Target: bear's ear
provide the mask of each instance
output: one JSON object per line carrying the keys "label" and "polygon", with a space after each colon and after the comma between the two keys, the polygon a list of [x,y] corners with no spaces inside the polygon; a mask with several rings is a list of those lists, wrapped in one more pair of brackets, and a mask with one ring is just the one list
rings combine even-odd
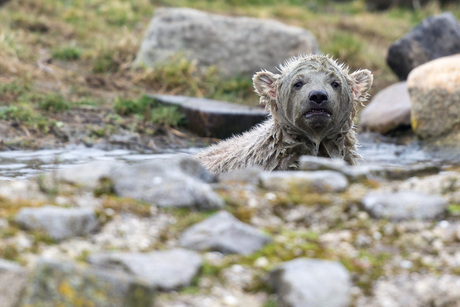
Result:
{"label": "bear's ear", "polygon": [[367,99],[368,93],[372,85],[373,81],[373,77],[372,73],[368,70],[366,69],[362,69],[364,70],[359,70],[351,74],[350,77],[353,83],[354,84],[351,84],[353,96],[354,100],[360,101],[364,101]]}
{"label": "bear's ear", "polygon": [[264,98],[268,98],[270,100],[276,100],[276,87],[275,82],[278,78],[279,76],[267,71],[263,71],[256,73],[253,77],[253,82],[255,90],[260,96]]}

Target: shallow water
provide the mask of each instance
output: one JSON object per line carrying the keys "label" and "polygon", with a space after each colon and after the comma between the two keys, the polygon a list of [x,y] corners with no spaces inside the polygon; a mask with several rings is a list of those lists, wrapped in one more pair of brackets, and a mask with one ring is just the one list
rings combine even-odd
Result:
{"label": "shallow water", "polygon": [[[41,173],[51,171],[59,167],[67,167],[72,165],[86,162],[92,160],[123,160],[129,162],[136,162],[150,159],[158,153],[142,153],[131,150],[123,149],[113,149],[109,150],[89,147],[82,145],[73,145],[58,149],[47,149],[31,151],[27,150],[0,152],[0,180],[23,179],[38,175]],[[398,145],[392,140],[381,141],[373,135],[368,134],[364,134],[359,137],[361,146],[359,150],[366,163],[386,165],[410,165],[420,163],[449,164],[458,164],[457,161],[448,161],[437,158],[427,152],[423,151],[421,147],[415,143],[407,145]],[[194,148],[185,148],[174,152],[194,153],[200,149]],[[166,150],[165,153],[171,153],[171,150]]]}

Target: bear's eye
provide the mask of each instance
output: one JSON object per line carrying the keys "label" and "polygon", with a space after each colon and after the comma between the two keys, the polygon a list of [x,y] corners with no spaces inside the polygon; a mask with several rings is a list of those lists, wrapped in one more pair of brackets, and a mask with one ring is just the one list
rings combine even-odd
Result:
{"label": "bear's eye", "polygon": [[335,90],[339,89],[340,88],[340,84],[336,81],[333,81],[331,84],[332,88]]}
{"label": "bear's eye", "polygon": [[298,82],[294,83],[293,88],[297,90],[301,88],[303,88],[301,87],[305,84],[301,81],[296,81]]}

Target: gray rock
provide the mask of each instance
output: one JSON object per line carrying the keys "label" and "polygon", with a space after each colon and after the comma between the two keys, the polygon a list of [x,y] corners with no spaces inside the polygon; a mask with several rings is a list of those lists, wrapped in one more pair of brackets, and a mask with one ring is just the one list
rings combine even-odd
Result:
{"label": "gray rock", "polygon": [[232,215],[224,210],[201,222],[192,226],[182,233],[179,239],[179,243],[181,246],[197,250],[210,250],[219,251],[225,253],[250,254],[258,250],[272,240],[269,237],[250,225],[241,222]]}
{"label": "gray rock", "polygon": [[27,270],[21,266],[15,263],[6,260],[0,259],[0,305],[3,307],[10,307],[17,306],[21,293],[25,287],[29,274]]}
{"label": "gray rock", "polygon": [[384,134],[396,129],[410,127],[411,123],[410,119],[411,102],[406,82],[399,82],[384,89],[375,96],[361,113],[360,118],[360,125],[364,131],[365,130]]}
{"label": "gray rock", "polygon": [[311,172],[303,171],[275,171],[273,172],[263,172],[259,177],[261,187],[270,190],[288,192],[294,191],[317,192],[321,193],[330,192],[343,192],[349,185],[347,178],[343,174],[333,171],[315,171]]}
{"label": "gray rock", "polygon": [[322,157],[305,155],[300,157],[299,162],[299,169],[306,171],[329,170],[333,170],[340,171],[347,167],[348,165],[344,160],[340,159],[333,159]]}
{"label": "gray rock", "polygon": [[277,65],[286,59],[299,54],[318,53],[319,49],[315,37],[308,31],[301,28],[288,26],[274,20],[260,20],[252,18],[219,16],[187,8],[160,8],[155,10],[155,14],[149,26],[137,56],[136,65],[145,65],[154,67],[170,60],[172,56],[179,53],[191,61],[196,59],[199,66],[207,67],[216,65],[224,76],[240,75],[250,76],[263,68],[274,71]]}
{"label": "gray rock", "polygon": [[457,144],[460,139],[460,104],[457,102],[460,101],[460,55],[455,55],[438,59],[425,64],[413,70],[410,74],[407,82],[412,102],[412,127],[415,134],[423,139],[436,139],[436,141],[442,139],[447,142],[451,138],[450,143]]}
{"label": "gray rock", "polygon": [[262,167],[254,166],[255,167],[250,167],[219,174],[219,182],[223,185],[235,183],[235,182],[253,184],[257,184],[259,180],[258,179],[260,174],[264,171]]}
{"label": "gray rock", "polygon": [[112,161],[102,160],[95,160],[83,164],[71,165],[73,166],[58,169],[53,173],[48,174],[47,177],[66,182],[86,187],[96,187],[100,179],[104,177],[108,177],[112,168],[118,165],[124,164],[124,162],[111,160]]}
{"label": "gray rock", "polygon": [[329,170],[343,173],[351,182],[361,181],[365,179],[378,179],[403,180],[415,176],[421,176],[438,173],[442,170],[439,165],[432,163],[419,163],[411,165],[390,165],[374,164],[370,163],[353,166],[346,164],[343,160],[337,159],[332,159],[320,157],[308,156],[302,156],[299,160],[299,169],[306,171]]}
{"label": "gray rock", "polygon": [[180,111],[184,113],[186,117],[186,127],[201,136],[221,138],[228,138],[235,134],[239,134],[248,130],[255,125],[265,120],[268,112],[261,108],[229,103],[201,98],[197,98],[181,96],[153,95],[151,96],[164,105],[169,105],[178,106]]}
{"label": "gray rock", "polygon": [[152,306],[154,290],[145,280],[117,271],[100,269],[92,267],[76,265],[75,263],[41,259],[32,273],[30,280],[26,287],[20,306],[72,306],[125,307]]}
{"label": "gray rock", "polygon": [[112,170],[110,176],[114,184],[115,192],[122,197],[128,197],[141,200],[164,207],[184,207],[200,209],[210,209],[221,208],[224,204],[222,199],[214,192],[208,182],[215,181],[215,176],[208,172],[193,156],[184,154],[179,154],[175,155],[161,155],[151,160],[139,164],[122,166]]}
{"label": "gray rock", "polygon": [[459,290],[460,284],[460,277],[446,274],[437,275],[405,274],[393,278],[378,280],[375,285],[372,298],[368,299],[362,299],[355,305],[358,307],[414,307],[426,306],[447,307],[456,307],[460,306],[460,294]]}
{"label": "gray rock", "polygon": [[389,49],[387,57],[387,63],[401,80],[405,80],[412,69],[431,60],[450,55],[460,53],[460,25],[452,13],[449,12],[438,15],[429,17],[413,29],[402,38],[394,43]]}
{"label": "gray rock", "polygon": [[440,216],[446,211],[448,203],[441,196],[424,194],[420,192],[402,191],[394,193],[386,192],[372,192],[367,194],[362,200],[364,208],[376,218],[383,218],[397,221],[413,219],[418,220],[429,220]]}
{"label": "gray rock", "polygon": [[270,272],[269,282],[277,294],[282,306],[291,307],[302,307],[306,306],[313,307],[344,307],[349,306],[350,302],[351,281],[350,274],[343,265],[337,262],[315,259],[299,258],[282,264],[277,268]]}
{"label": "gray rock", "polygon": [[15,220],[21,226],[29,230],[36,230],[43,231],[54,239],[60,240],[76,236],[87,235],[97,230],[99,226],[99,223],[94,210],[89,208],[65,208],[53,206],[44,206],[37,208],[22,208],[17,214]]}
{"label": "gray rock", "polygon": [[190,285],[199,272],[202,264],[201,256],[196,252],[178,248],[172,250],[149,252],[151,253],[103,253],[90,255],[87,260],[91,264],[107,268],[120,269],[145,279],[155,288],[166,290],[173,290],[181,287]]}

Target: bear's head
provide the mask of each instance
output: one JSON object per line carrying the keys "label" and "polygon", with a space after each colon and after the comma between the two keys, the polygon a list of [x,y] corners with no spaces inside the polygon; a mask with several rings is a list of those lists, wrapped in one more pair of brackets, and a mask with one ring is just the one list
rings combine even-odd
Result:
{"label": "bear's head", "polygon": [[253,78],[255,90],[260,96],[260,100],[271,114],[275,122],[285,127],[290,131],[299,136],[308,138],[318,143],[325,138],[346,134],[352,127],[358,104],[362,104],[368,97],[368,93],[373,81],[373,76],[369,70],[359,70],[350,74],[345,66],[325,55],[305,55],[290,59],[279,68],[280,74],[276,74],[266,71],[256,73]]}

